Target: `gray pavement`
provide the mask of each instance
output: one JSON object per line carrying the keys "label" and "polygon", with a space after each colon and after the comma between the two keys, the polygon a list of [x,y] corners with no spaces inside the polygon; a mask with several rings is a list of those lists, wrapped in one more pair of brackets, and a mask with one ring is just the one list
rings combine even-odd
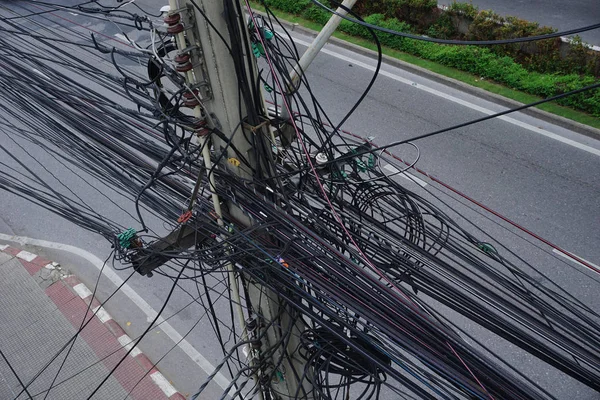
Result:
{"label": "gray pavement", "polygon": [[[0,252],[0,345],[0,349],[20,379],[25,385],[32,380],[76,332],[76,330],[36,281],[15,258]],[[56,381],[58,383],[67,378],[72,378],[54,388],[47,398],[45,392],[50,386],[64,358],[60,356],[47,368],[42,372],[28,388],[28,393],[35,399],[74,400],[87,398],[101,381],[109,372],[96,354],[81,338],[75,344]],[[0,400],[31,399],[27,393],[20,394],[23,388],[5,360],[0,357]],[[115,378],[111,377],[93,398],[109,400],[127,398],[127,393]],[[84,366],[89,368],[82,371]]]}

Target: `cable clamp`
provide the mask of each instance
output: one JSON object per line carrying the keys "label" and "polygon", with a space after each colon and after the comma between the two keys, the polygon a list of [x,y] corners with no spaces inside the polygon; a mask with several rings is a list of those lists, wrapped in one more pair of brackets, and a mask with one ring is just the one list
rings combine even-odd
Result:
{"label": "cable clamp", "polygon": [[269,125],[270,124],[270,120],[266,120],[264,121],[258,125],[254,126],[244,123],[244,127],[249,130],[253,133],[255,133],[262,128]]}
{"label": "cable clamp", "polygon": [[282,266],[286,268],[289,268],[289,265],[283,258],[279,257],[278,256],[277,261],[281,266]]}
{"label": "cable clamp", "polygon": [[497,250],[492,244],[485,242],[480,242],[476,244],[476,245],[478,249],[487,254],[499,255]]}
{"label": "cable clamp", "polygon": [[137,232],[134,228],[130,228],[117,235],[117,239],[119,242],[119,246],[123,248],[128,249],[134,247],[141,247],[141,241],[137,237]]}

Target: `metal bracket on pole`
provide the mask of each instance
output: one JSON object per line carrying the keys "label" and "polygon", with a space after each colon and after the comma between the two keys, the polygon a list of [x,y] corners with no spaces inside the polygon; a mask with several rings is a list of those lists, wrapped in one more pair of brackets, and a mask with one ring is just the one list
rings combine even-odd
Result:
{"label": "metal bracket on pole", "polygon": [[172,232],[167,236],[158,240],[147,247],[138,249],[131,262],[134,270],[143,275],[152,276],[152,271],[164,264],[172,258],[176,257],[179,253],[193,246],[200,244],[209,239],[209,235],[201,235],[192,226],[185,225],[180,228]]}

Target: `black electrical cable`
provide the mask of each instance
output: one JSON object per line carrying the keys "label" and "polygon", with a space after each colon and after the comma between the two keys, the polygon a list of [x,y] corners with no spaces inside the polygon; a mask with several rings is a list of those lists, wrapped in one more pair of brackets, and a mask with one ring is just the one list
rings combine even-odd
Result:
{"label": "black electrical cable", "polygon": [[11,371],[29,398],[31,400],[33,400],[33,398],[21,379],[12,365],[6,357],[0,348],[0,355]]}
{"label": "black electrical cable", "polygon": [[[124,264],[122,270],[136,256],[172,260],[154,271],[177,282],[171,289],[190,294],[184,284],[203,285],[206,296],[197,304],[211,315],[211,324],[234,379],[230,387],[241,396],[259,390],[271,395],[284,395],[273,385],[280,367],[300,381],[311,381],[312,391],[299,387],[294,398],[351,396],[376,399],[386,395],[449,398],[490,398],[538,399],[548,397],[543,389],[498,367],[483,350],[473,348],[460,339],[460,329],[449,324],[420,298],[423,293],[594,388],[599,376],[597,351],[591,346],[598,338],[598,314],[556,286],[543,285],[525,270],[537,271],[521,258],[469,233],[426,199],[402,187],[379,169],[384,147],[371,146],[342,136],[318,101],[305,74],[288,97],[299,113],[292,118],[300,133],[295,143],[263,140],[252,133],[212,131],[210,136],[221,139],[249,167],[250,162],[233,145],[241,133],[255,150],[254,159],[266,160],[258,169],[248,168],[251,179],[232,176],[224,166],[223,148],[211,153],[217,195],[224,201],[223,227],[218,224],[209,198],[197,197],[189,222],[176,222],[189,203],[194,180],[205,167],[200,163],[202,146],[192,144],[193,132],[182,129],[190,123],[181,104],[185,88],[159,51],[156,75],[143,78],[128,64],[139,53],[143,61],[153,58],[141,48],[126,52],[106,49],[98,42],[89,54],[107,53],[112,59],[104,72],[91,61],[81,65],[53,43],[53,30],[42,27],[42,35],[26,34],[10,24],[16,33],[2,40],[4,72],[0,74],[2,109],[15,123],[2,122],[4,129],[17,131],[19,140],[62,149],[61,162],[91,185],[93,180],[124,198],[133,199],[169,232],[186,227],[197,237],[211,238],[194,249],[155,250],[152,245],[161,241],[161,234],[136,235],[129,243],[116,237],[123,228],[110,222],[74,191],[68,196],[45,189],[43,176],[12,161],[0,164],[8,173],[0,177],[0,186],[106,237],[116,247],[113,259]],[[287,82],[300,52],[277,35],[267,43],[264,28],[273,31],[275,18],[264,19],[248,39],[240,6],[227,0],[229,32],[236,47],[229,52],[236,69],[240,120],[255,124],[267,120],[260,98],[261,81],[270,85],[276,106],[283,94],[274,82]],[[234,326],[232,297],[210,296],[211,292],[228,293],[222,279],[230,263],[243,287],[242,307],[249,316],[264,318],[249,302],[248,285],[258,282],[271,290],[293,318],[284,324],[278,315],[263,323],[279,332],[277,342],[262,343],[260,363],[243,359],[236,344],[230,354],[227,343],[239,343],[242,333]],[[249,43],[262,42],[274,72],[254,78],[245,71],[254,62]],[[311,331],[332,344],[306,353],[297,345],[291,354],[278,352]],[[176,88],[163,103],[151,89],[164,75]],[[322,150],[330,159],[313,171],[306,158]],[[231,216],[229,206],[237,207],[253,226],[245,228]],[[130,110],[118,104],[113,95],[141,107],[144,111]],[[299,370],[289,361],[303,353],[306,365]],[[111,9],[81,10],[110,18]],[[292,328],[301,320],[307,327],[303,334]],[[110,95],[106,96],[83,82],[92,82]],[[231,320],[217,317],[216,310],[226,310]],[[265,377],[248,388],[252,374]],[[370,275],[374,267],[382,274],[383,282]],[[152,48],[166,45],[160,34]],[[53,66],[52,59],[69,72],[69,76]],[[147,225],[140,217],[133,217],[135,224]],[[32,65],[40,74],[25,73]],[[411,140],[447,132],[441,130]],[[489,117],[450,128],[467,126]],[[358,366],[349,359],[364,360]],[[322,184],[329,199],[322,197]],[[133,16],[122,13],[124,21]]]}

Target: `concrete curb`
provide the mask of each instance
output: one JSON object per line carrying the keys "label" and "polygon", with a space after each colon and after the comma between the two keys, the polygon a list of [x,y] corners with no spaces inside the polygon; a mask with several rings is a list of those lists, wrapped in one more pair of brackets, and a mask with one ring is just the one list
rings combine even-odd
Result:
{"label": "concrete curb", "polygon": [[[468,84],[392,57],[383,54],[383,61],[387,64],[404,70],[478,97],[486,100],[491,101],[508,108],[514,108],[524,105],[519,102]],[[595,139],[600,140],[600,130],[584,124],[532,107],[520,112],[525,114],[573,131]],[[377,52],[331,36],[328,42],[335,45],[373,59],[377,59]],[[279,18],[280,22],[288,29],[292,31],[296,31],[309,36],[316,37],[318,32],[294,23]],[[255,13],[265,16],[267,15],[259,10]]]}
{"label": "concrete curb", "polygon": [[131,350],[125,361],[115,371],[114,376],[130,394],[133,399],[148,400],[150,395],[152,400],[185,400],[185,396],[179,393],[148,357],[133,345],[135,341],[129,337],[123,329],[100,304],[97,299],[92,297],[92,291],[74,275],[68,274],[60,268],[59,264],[43,258],[35,254],[6,245],[0,245],[0,251],[16,257],[31,276],[36,278],[48,296],[76,329],[80,326],[83,316],[87,312],[86,322],[90,321],[80,336],[98,356],[109,370],[113,368],[117,360],[125,356],[126,352]]}

